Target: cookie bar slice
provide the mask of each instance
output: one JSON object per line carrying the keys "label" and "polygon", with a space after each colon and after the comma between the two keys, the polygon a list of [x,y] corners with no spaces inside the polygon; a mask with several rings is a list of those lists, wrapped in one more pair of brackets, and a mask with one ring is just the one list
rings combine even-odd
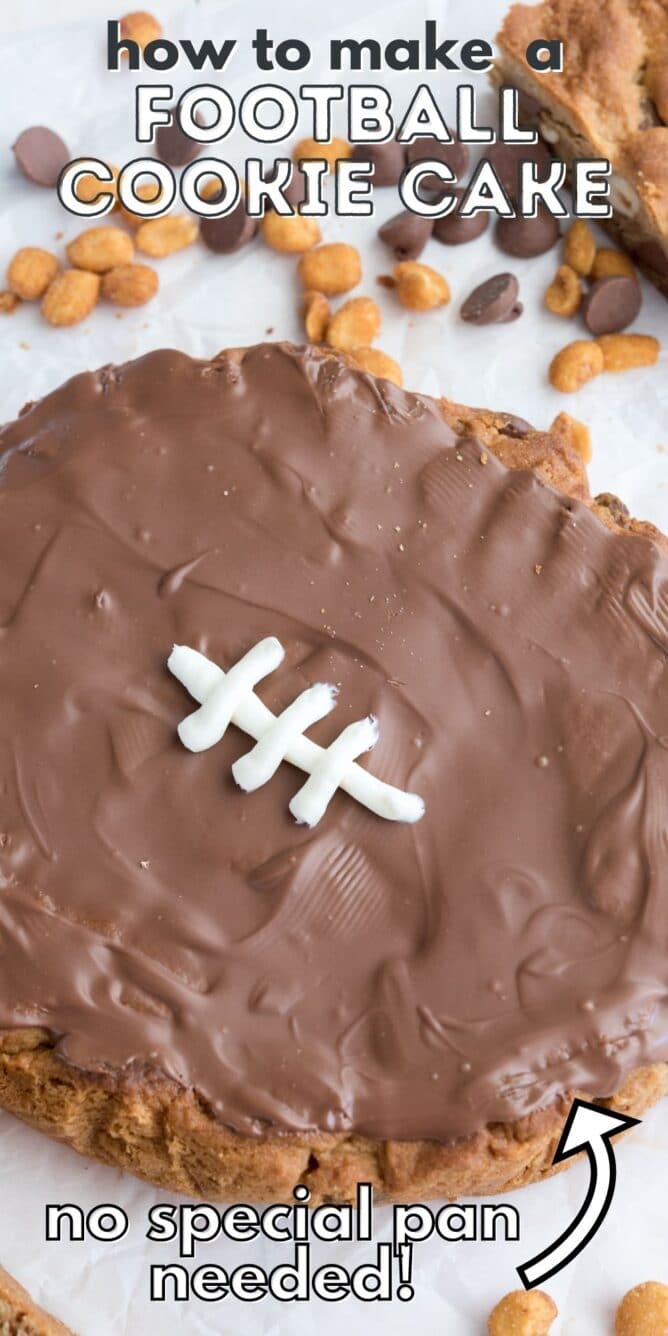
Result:
{"label": "cookie bar slice", "polygon": [[74,1336],[70,1329],[35,1304],[28,1293],[4,1268],[0,1267],[0,1336]]}
{"label": "cookie bar slice", "polygon": [[[523,121],[535,126],[557,155],[570,166],[576,158],[606,157],[610,162],[613,217],[606,225],[660,290],[668,296],[668,0],[546,0],[536,5],[514,4],[508,13],[497,39],[499,54],[492,76],[498,84],[518,87]],[[529,43],[540,38],[564,42],[563,72],[538,73],[529,67],[525,55]]]}

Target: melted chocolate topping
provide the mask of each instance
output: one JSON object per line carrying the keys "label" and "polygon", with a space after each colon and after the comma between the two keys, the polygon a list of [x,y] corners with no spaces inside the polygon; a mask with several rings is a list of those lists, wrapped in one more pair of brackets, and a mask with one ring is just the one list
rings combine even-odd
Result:
{"label": "melted chocolate topping", "polygon": [[[221,1120],[239,1132],[352,1128],[370,1135],[447,1140],[545,1105],[569,1087],[608,1096],[634,1066],[668,1057],[668,562],[649,539],[607,531],[587,508],[453,435],[433,402],[347,369],[336,359],[275,345],[206,363],[169,351],[74,379],[28,411],[0,435],[0,1025],[48,1027],[64,1060],[89,1070],[163,1071],[196,1088]],[[225,668],[267,634],[286,646],[286,662],[256,690],[276,713],[316,680],[340,684],[339,708],[310,732],[326,746],[349,720],[376,713],[382,733],[371,762],[374,774],[426,798],[427,814],[416,826],[385,823],[339,792],[315,831],[294,825],[286,805],[304,778],[285,763],[260,791],[246,796],[231,781],[230,766],[251,744],[234,726],[211,751],[190,755],[176,739],[176,724],[194,705],[165,669],[172,643],[193,645]]]}

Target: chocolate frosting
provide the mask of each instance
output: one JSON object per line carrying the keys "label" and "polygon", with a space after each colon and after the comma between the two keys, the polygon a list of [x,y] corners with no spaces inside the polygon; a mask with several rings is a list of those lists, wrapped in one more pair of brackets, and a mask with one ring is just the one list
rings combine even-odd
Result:
{"label": "chocolate frosting", "polygon": [[[668,1056],[668,673],[668,561],[648,538],[608,531],[586,507],[451,433],[434,401],[408,394],[314,352],[269,344],[207,363],[167,350],[72,380],[3,429],[0,447],[0,1024],[8,1029],[37,1024],[54,1033],[63,1060],[94,1072],[165,1073],[194,1088],[226,1125],[246,1134],[307,1129],[354,1130],[379,1137],[452,1139],[546,1105],[567,1088],[609,1096],[633,1067]],[[296,826],[286,808],[304,777],[285,763],[267,786],[248,796],[235,787],[229,767],[252,743],[233,726],[212,750],[191,755],[177,742],[176,725],[194,704],[165,668],[173,642],[192,645],[226,668],[264,636],[276,635],[288,650],[284,664],[256,690],[276,713],[317,680],[340,685],[339,706],[309,734],[326,746],[351,719],[377,714],[382,736],[367,763],[380,778],[424,796],[427,814],[415,826],[385,823],[340,792],[315,830]]]}

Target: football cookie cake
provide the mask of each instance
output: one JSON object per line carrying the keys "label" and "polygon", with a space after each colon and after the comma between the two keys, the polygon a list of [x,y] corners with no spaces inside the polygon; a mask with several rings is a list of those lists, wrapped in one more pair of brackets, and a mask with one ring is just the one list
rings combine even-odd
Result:
{"label": "football cookie cake", "polygon": [[321,351],[270,344],[200,362],[170,350],[75,378],[25,412],[0,435],[0,1104],[81,1151],[169,1188],[211,1199],[282,1199],[301,1181],[316,1200],[350,1200],[360,1179],[394,1199],[503,1190],[546,1174],[574,1092],[637,1114],[666,1090],[668,1049],[668,558],[654,529],[632,522],[613,497],[590,502],[580,457],[562,434],[534,432],[523,420],[408,394]]}

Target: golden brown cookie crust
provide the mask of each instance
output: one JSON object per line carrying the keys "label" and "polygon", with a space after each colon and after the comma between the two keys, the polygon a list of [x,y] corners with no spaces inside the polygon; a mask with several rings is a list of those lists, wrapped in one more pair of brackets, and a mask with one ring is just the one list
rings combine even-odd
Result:
{"label": "golden brown cookie crust", "polygon": [[[545,0],[537,5],[514,4],[508,13],[498,36],[500,55],[494,74],[495,81],[519,87],[539,101],[542,109],[536,116],[536,124],[555,151],[569,165],[578,157],[605,157],[612,165],[615,214],[609,229],[630,248],[654,242],[662,246],[668,263],[668,42],[668,5],[665,0],[587,0]],[[564,71],[536,74],[526,62],[527,44],[540,38],[564,41]]]}
{"label": "golden brown cookie crust", "polygon": [[0,1267],[0,1336],[74,1336],[70,1329],[35,1304],[28,1293],[4,1268]]}
{"label": "golden brown cookie crust", "polygon": [[[566,1092],[553,1105],[514,1122],[491,1125],[470,1139],[447,1144],[429,1141],[380,1141],[354,1134],[309,1133],[247,1138],[227,1130],[210,1112],[196,1092],[158,1074],[148,1078],[103,1076],[75,1068],[58,1057],[48,1031],[32,1028],[0,1033],[0,1106],[86,1156],[124,1170],[168,1190],[211,1201],[289,1201],[294,1185],[305,1182],[311,1190],[311,1201],[353,1202],[358,1181],[372,1184],[379,1200],[398,1201],[503,1193],[555,1173],[552,1160],[570,1103],[581,1091]],[[630,520],[620,502],[610,495],[591,502],[583,460],[568,437],[558,431],[539,432],[511,414],[472,409],[442,399],[441,410],[450,427],[463,436],[474,434],[510,468],[532,469],[547,483],[590,504],[604,524],[659,538],[652,526]],[[613,1096],[597,1101],[636,1118],[668,1091],[668,1064],[659,1063],[636,1070]]]}

